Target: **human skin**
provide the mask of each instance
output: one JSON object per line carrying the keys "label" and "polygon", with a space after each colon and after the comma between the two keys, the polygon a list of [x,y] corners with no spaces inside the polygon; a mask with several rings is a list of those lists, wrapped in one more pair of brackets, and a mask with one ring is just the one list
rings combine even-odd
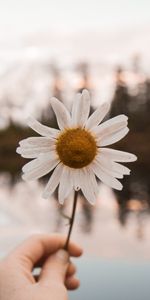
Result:
{"label": "human skin", "polygon": [[[79,257],[82,253],[82,249],[77,245],[71,242],[69,245],[68,252],[63,249],[65,242],[65,237],[56,234],[52,235],[38,235],[32,236],[27,240],[25,241],[0,262],[0,300],[64,300],[68,300],[68,290],[75,290],[79,285],[79,280],[75,278],[76,269],[75,265],[71,262],[70,257]],[[35,266],[41,266],[41,271],[39,277],[35,278],[32,273]]]}

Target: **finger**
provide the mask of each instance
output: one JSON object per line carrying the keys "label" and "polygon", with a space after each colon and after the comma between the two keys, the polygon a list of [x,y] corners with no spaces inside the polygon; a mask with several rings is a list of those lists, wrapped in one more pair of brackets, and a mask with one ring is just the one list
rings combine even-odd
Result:
{"label": "finger", "polygon": [[76,266],[71,262],[70,262],[68,267],[66,276],[68,277],[73,276],[76,272]]}
{"label": "finger", "polygon": [[[46,261],[48,257],[47,255],[47,257],[43,257],[40,261],[39,260],[36,266],[35,264],[35,268],[42,268],[42,267]],[[70,270],[70,268],[76,268],[74,264],[70,261],[69,267],[68,268],[67,273],[68,275],[68,270]]]}
{"label": "finger", "polygon": [[43,267],[39,278],[39,282],[42,284],[48,284],[52,281],[57,283],[58,282],[64,283],[65,281],[67,271],[69,264],[69,255],[67,251],[60,249],[62,250],[59,250],[54,254],[49,257],[46,261]]}
{"label": "finger", "polygon": [[[69,265],[67,269],[66,278],[73,276],[76,272],[77,270],[75,265],[74,265],[70,260]],[[34,278],[36,282],[39,281],[41,271],[41,269],[39,273],[38,271],[38,275],[36,271],[36,274],[33,274]]]}
{"label": "finger", "polygon": [[[11,255],[16,256],[17,256],[28,269],[32,270],[34,266],[39,260],[47,257],[51,254],[55,253],[58,250],[63,248],[65,244],[66,239],[67,238],[61,235],[55,234],[53,235],[35,235],[31,237],[19,246],[13,251]],[[82,249],[77,245],[73,243],[70,243],[68,250],[70,256],[79,257],[82,253]]]}
{"label": "finger", "polygon": [[68,290],[72,290],[77,289],[80,285],[80,281],[76,278],[73,276],[69,277],[68,277],[65,282],[65,285]]}

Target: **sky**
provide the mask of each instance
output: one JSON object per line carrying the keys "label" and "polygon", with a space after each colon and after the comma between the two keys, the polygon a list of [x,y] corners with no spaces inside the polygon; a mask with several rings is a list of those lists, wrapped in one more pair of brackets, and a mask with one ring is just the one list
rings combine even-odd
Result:
{"label": "sky", "polygon": [[28,47],[25,51],[25,56],[33,57],[40,54],[36,53],[38,47],[48,48],[48,56],[51,49],[51,57],[64,58],[66,57],[66,61],[73,58],[77,59],[84,59],[97,61],[101,55],[101,61],[106,61],[110,63],[120,63],[120,61],[124,61],[136,53],[137,53],[146,59],[144,65],[149,68],[147,62],[150,58],[149,50],[147,46],[150,41],[150,0],[56,0],[0,0],[0,58],[2,63],[6,59],[11,61],[23,56],[22,48]]}
{"label": "sky", "polygon": [[150,23],[150,0],[107,0],[103,1],[99,0],[74,0],[76,1],[68,0],[0,0],[0,28],[1,36],[3,35],[18,33],[25,33],[49,30],[55,30],[61,32],[78,32],[81,30],[91,30],[104,31],[117,30],[125,28],[146,26],[145,25]]}

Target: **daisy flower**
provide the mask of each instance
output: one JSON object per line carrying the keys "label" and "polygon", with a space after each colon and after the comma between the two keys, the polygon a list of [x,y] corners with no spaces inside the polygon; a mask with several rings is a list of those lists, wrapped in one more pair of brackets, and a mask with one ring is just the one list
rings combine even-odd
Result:
{"label": "daisy flower", "polygon": [[137,160],[136,156],[130,153],[120,151],[104,147],[115,143],[121,139],[127,134],[129,130],[127,126],[128,120],[127,116],[122,114],[108,120],[100,124],[109,110],[109,104],[104,102],[89,118],[90,106],[90,96],[88,91],[84,90],[81,94],[77,94],[73,105],[71,114],[59,100],[52,98],[50,102],[57,119],[59,130],[52,128],[43,125],[33,118],[29,118],[28,125],[41,136],[39,137],[30,137],[21,141],[17,151],[23,158],[34,159],[23,166],[23,179],[27,181],[37,179],[53,171],[43,193],[43,198],[49,198],[59,184],[58,197],[60,204],[62,204],[73,188],[76,191],[81,189],[85,197],[91,204],[95,203],[98,193],[98,187],[97,178],[110,187],[119,190],[123,187],[119,180],[125,175],[130,175],[130,170],[118,162],[131,162]]}

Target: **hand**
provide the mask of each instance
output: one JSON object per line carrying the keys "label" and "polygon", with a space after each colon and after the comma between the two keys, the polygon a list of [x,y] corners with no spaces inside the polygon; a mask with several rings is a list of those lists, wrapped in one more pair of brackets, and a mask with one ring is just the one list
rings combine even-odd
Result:
{"label": "hand", "polygon": [[[70,261],[69,256],[79,257],[83,251],[76,245],[71,242],[67,253],[63,248],[65,242],[65,238],[59,235],[35,235],[24,242],[10,254],[0,263],[0,299],[3,300],[51,300],[68,300],[67,289],[76,289],[79,285],[79,280],[74,277],[76,270],[74,264]],[[41,266],[41,271],[37,281],[32,273],[35,266]]]}

